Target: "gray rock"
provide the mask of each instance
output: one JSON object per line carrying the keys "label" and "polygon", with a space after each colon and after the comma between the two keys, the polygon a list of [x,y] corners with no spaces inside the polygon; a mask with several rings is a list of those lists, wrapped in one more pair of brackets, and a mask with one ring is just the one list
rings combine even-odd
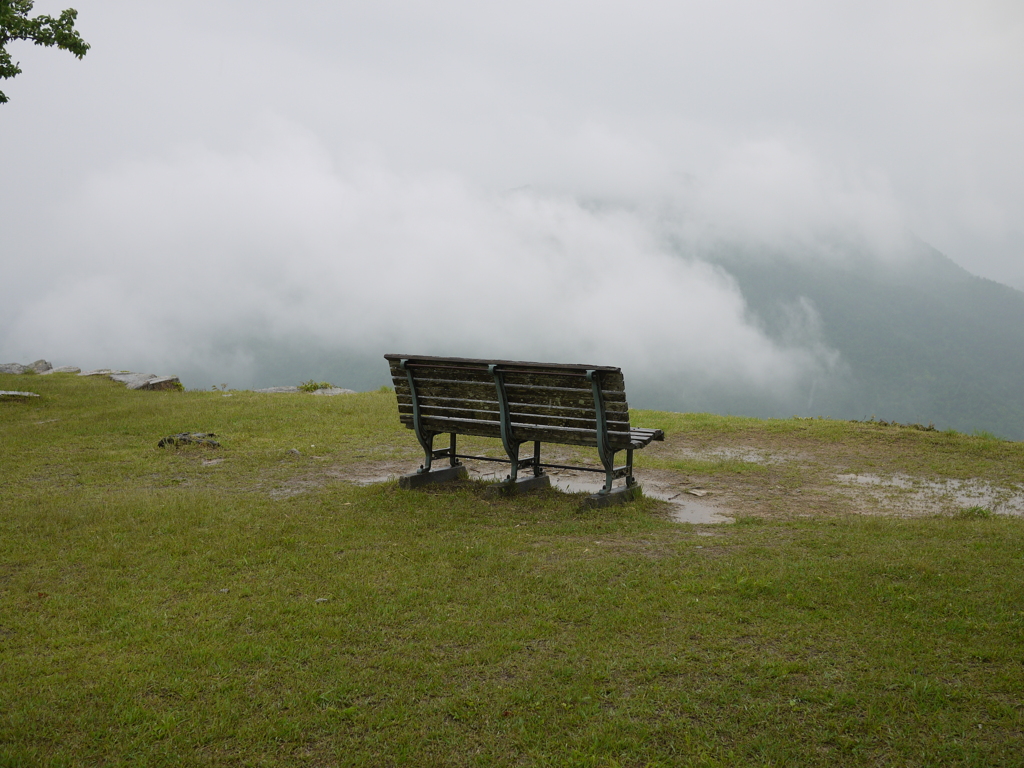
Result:
{"label": "gray rock", "polygon": [[284,387],[273,387],[253,390],[258,393],[297,393],[301,391],[297,386],[286,386]]}
{"label": "gray rock", "polygon": [[51,370],[53,366],[46,360],[42,359],[35,361],[27,366],[28,368],[38,374]]}
{"label": "gray rock", "polygon": [[130,373],[119,373],[108,375],[113,380],[125,384],[127,388],[132,390],[147,389],[150,381],[157,378],[154,374]]}
{"label": "gray rock", "polygon": [[182,386],[178,377],[122,371],[116,372],[109,369],[98,369],[93,371],[81,372],[79,376],[88,376],[105,375],[117,382],[125,384],[128,389],[135,390],[168,390],[181,389]]}
{"label": "gray rock", "polygon": [[0,399],[8,398],[17,399],[21,399],[33,397],[40,397],[40,395],[36,393],[19,391],[0,391]]}
{"label": "gray rock", "polygon": [[111,379],[125,384],[128,389],[135,390],[149,390],[154,391],[180,389],[181,385],[177,376],[158,376],[154,374],[127,373],[125,374],[110,374]]}
{"label": "gray rock", "polygon": [[310,394],[321,396],[330,396],[348,394],[356,394],[353,390],[336,387],[332,387],[330,388],[320,389],[313,392]]}
{"label": "gray rock", "polygon": [[26,373],[29,369],[25,366],[17,363],[8,363],[4,364],[0,364],[0,374],[21,374]]}
{"label": "gray rock", "polygon": [[79,367],[73,366],[61,366],[63,367],[52,368],[48,370],[41,372],[41,375],[46,375],[58,373],[71,373],[78,374],[82,371]]}

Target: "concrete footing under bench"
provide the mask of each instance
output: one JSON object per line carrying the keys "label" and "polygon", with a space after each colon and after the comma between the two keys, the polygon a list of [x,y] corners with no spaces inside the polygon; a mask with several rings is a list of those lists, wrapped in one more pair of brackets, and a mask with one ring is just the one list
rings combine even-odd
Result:
{"label": "concrete footing under bench", "polygon": [[512,495],[525,492],[536,489],[550,487],[551,482],[548,474],[536,476],[529,476],[517,479],[515,484],[508,480],[489,487],[487,492],[491,495]]}
{"label": "concrete footing under bench", "polygon": [[450,466],[425,472],[418,472],[399,477],[399,486],[404,489],[411,489],[434,483],[441,483],[459,479],[465,479],[468,474],[464,465]]}
{"label": "concrete footing under bench", "polygon": [[622,504],[642,497],[642,487],[638,484],[630,487],[621,487],[613,490],[606,494],[594,494],[587,497],[584,501],[582,506],[585,508],[598,508]]}

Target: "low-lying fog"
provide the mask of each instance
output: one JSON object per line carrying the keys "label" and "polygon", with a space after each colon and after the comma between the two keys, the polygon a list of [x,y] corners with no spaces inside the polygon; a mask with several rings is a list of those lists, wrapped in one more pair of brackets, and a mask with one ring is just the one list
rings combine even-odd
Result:
{"label": "low-lying fog", "polygon": [[[80,31],[93,48],[81,63],[56,50],[17,48],[25,74],[3,85],[12,102],[0,108],[0,139],[5,167],[0,197],[0,362],[33,360],[179,374],[188,387],[257,387],[315,378],[361,389],[387,382],[385,351],[611,364],[623,367],[636,405],[709,404],[720,409],[755,398],[767,410],[797,408],[819,387],[840,387],[848,370],[842,356],[823,341],[814,302],[793,302],[785,332],[768,335],[728,273],[707,259],[716,249],[737,247],[858,265],[858,270],[907,261],[919,236],[974,272],[1022,286],[1022,115],[1024,12],[1010,3],[869,3],[838,11],[800,2],[699,4],[525,3],[499,9],[468,3],[305,4],[78,2]],[[38,2],[35,11],[56,13],[60,4]]]}

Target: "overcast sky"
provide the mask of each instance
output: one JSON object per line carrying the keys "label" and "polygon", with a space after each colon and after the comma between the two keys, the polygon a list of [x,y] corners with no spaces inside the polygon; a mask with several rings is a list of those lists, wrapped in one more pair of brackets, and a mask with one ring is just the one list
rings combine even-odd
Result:
{"label": "overcast sky", "polygon": [[[75,0],[81,33],[93,48],[81,62],[64,52],[13,44],[25,73],[0,85],[12,101],[0,107],[0,363],[46,356],[56,363],[171,369],[190,359],[243,387],[259,380],[259,362],[244,341],[254,336],[338,349],[557,358],[641,367],[666,348],[713,380],[742,381],[775,392],[842,366],[814,337],[814,307],[795,307],[793,336],[786,344],[763,336],[728,276],[700,261],[697,243],[724,236],[782,247],[839,231],[855,233],[882,254],[896,254],[912,233],[974,273],[1024,289],[1024,5],[1017,0],[806,2],[562,1],[491,4],[465,0],[334,2]],[[666,248],[666,233],[694,246],[688,259]],[[56,14],[68,4],[39,0],[34,12]],[[632,296],[628,314],[600,309]]]}

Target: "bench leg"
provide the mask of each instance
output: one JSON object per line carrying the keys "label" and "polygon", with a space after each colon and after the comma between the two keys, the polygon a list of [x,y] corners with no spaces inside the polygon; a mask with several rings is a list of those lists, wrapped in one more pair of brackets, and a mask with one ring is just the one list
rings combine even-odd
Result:
{"label": "bench leg", "polygon": [[612,492],[613,484],[617,474],[621,475],[616,470],[614,462],[615,452],[611,451],[600,451],[600,457],[606,473],[606,481],[604,486],[598,494],[604,495]]}
{"label": "bench leg", "polygon": [[624,489],[637,487],[637,482],[633,476],[633,449],[626,449],[627,457],[626,464],[621,467],[616,467],[614,462],[615,452],[602,452],[601,457],[606,473],[606,481],[604,487],[599,491],[599,495],[605,495],[617,492],[613,488],[614,480],[618,477],[623,477],[625,482]]}
{"label": "bench leg", "polygon": [[425,453],[425,461],[418,471],[421,473],[428,473],[431,471],[433,455],[433,440],[436,434],[417,431],[417,437]]}
{"label": "bench leg", "polygon": [[[402,487],[415,487],[432,482],[442,482],[448,479],[453,479],[457,476],[464,477],[466,473],[457,457],[457,438],[456,433],[450,433],[450,444],[448,449],[433,450],[433,443],[435,433],[424,433],[422,436],[418,435],[425,452],[425,459],[424,463],[417,472],[400,478]],[[449,467],[438,470],[432,470],[432,463],[434,458],[444,458],[446,455],[449,459]],[[431,479],[409,485],[404,482],[406,477],[427,476],[441,479]],[[463,469],[461,475],[457,473],[453,474],[448,470]]]}

